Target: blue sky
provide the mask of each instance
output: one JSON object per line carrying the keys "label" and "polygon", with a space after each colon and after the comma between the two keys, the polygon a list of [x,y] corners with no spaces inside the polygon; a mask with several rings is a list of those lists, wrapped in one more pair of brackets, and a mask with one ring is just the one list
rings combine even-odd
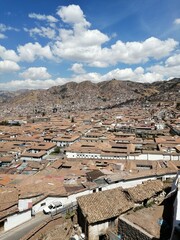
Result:
{"label": "blue sky", "polygon": [[112,79],[137,81],[140,82],[148,82],[168,80],[174,77],[180,77],[180,53],[179,49],[180,35],[180,0],[106,0],[102,1],[92,0],[78,0],[74,1],[68,0],[25,0],[0,0],[0,90],[9,90],[47,88],[72,81],[79,82],[86,80],[90,80],[94,82],[99,82]]}

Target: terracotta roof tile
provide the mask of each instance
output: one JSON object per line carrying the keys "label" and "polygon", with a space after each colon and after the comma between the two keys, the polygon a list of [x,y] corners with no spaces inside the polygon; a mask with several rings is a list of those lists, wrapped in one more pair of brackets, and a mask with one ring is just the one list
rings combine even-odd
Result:
{"label": "terracotta roof tile", "polygon": [[88,218],[87,219],[90,224],[93,223],[113,218],[118,216],[124,212],[125,212],[133,207],[133,203],[127,200],[127,199],[121,188],[115,188],[117,189],[108,190],[101,192],[99,192],[80,197],[76,200],[78,200],[78,204],[80,207],[82,211],[84,216]]}

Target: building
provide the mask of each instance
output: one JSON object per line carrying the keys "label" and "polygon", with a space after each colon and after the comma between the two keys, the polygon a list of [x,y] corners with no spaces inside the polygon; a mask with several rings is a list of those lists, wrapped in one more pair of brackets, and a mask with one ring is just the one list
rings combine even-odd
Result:
{"label": "building", "polygon": [[82,228],[82,231],[86,234],[87,239],[92,240],[98,240],[103,239],[103,236],[106,235],[106,232],[109,227],[115,224],[115,221],[120,214],[124,213],[132,208],[134,204],[126,198],[125,194],[122,190],[122,188],[115,188],[117,189],[108,190],[101,192],[99,192],[84,196],[77,198],[78,206],[78,218],[79,224]]}

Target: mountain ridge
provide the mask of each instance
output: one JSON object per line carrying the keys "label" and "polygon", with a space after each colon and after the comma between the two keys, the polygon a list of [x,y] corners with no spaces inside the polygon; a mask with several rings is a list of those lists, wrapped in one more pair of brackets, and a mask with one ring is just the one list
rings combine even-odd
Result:
{"label": "mountain ridge", "polygon": [[168,81],[157,82],[151,83],[142,83],[130,81],[122,81],[114,79],[97,83],[92,82],[87,80],[79,83],[73,82],[69,82],[63,85],[54,86],[46,90],[27,90],[14,92],[10,92],[0,91],[0,102],[2,106],[9,106],[13,107],[17,106],[24,107],[36,107],[38,108],[57,107],[61,110],[67,111],[74,110],[88,110],[100,108],[109,108],[120,105],[135,101],[141,102],[146,100],[151,101],[177,101],[180,91],[180,78],[175,78]]}

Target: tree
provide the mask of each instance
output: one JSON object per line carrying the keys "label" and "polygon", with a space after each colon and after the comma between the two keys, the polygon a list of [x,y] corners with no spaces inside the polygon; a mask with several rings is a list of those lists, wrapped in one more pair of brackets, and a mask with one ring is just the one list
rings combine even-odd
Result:
{"label": "tree", "polygon": [[53,153],[58,154],[60,153],[60,147],[57,146],[57,148],[56,146],[54,150]]}

